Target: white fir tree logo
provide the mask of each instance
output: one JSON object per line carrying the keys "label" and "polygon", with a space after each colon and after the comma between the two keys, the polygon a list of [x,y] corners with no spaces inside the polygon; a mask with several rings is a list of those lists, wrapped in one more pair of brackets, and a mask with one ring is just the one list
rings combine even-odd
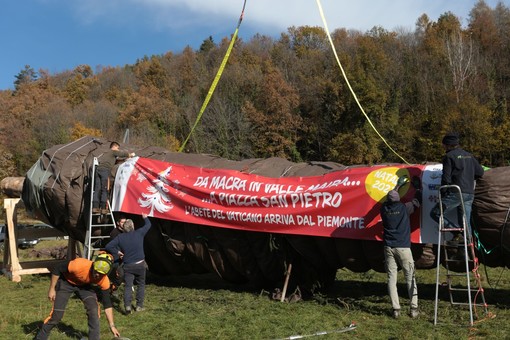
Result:
{"label": "white fir tree logo", "polygon": [[163,171],[159,173],[157,177],[152,181],[150,186],[146,187],[148,192],[141,193],[142,197],[138,199],[138,202],[142,208],[150,208],[149,216],[153,216],[154,209],[160,213],[164,213],[169,211],[174,207],[170,199],[167,194],[169,191],[169,187],[171,187],[171,183],[168,178],[173,170],[171,166]]}

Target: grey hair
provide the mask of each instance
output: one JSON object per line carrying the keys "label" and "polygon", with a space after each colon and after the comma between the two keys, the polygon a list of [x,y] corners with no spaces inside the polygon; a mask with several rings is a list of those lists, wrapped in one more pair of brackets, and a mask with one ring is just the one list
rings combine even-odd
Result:
{"label": "grey hair", "polygon": [[124,232],[130,232],[134,230],[134,224],[132,220],[130,219],[126,219],[123,226]]}

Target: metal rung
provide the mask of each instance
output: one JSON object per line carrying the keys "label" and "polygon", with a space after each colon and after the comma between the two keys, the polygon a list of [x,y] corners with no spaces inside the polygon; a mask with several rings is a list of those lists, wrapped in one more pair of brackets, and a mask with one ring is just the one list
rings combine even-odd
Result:
{"label": "metal rung", "polygon": [[460,228],[440,228],[439,231],[442,232],[461,232],[465,229],[458,227]]}
{"label": "metal rung", "polygon": [[[452,263],[463,263],[466,261],[462,260],[450,259],[445,259],[445,262]],[[475,262],[472,260],[467,260],[468,263]],[[466,275],[464,274],[460,274],[464,276]]]}
{"label": "metal rung", "polygon": [[[449,241],[446,241],[442,246],[449,249],[458,249],[456,248],[463,250],[464,248],[464,243],[456,244]],[[467,244],[467,248],[468,247],[475,244],[470,240],[468,240]]]}
{"label": "metal rung", "polygon": [[468,292],[466,291],[476,292],[477,290],[470,289],[464,288],[454,288],[452,287],[448,289],[451,291],[455,291]]}
{"label": "metal rung", "polygon": [[[453,305],[456,305],[469,306],[469,303],[455,302],[450,303]],[[471,303],[472,306],[483,307],[487,308],[487,304],[473,303]]]}
{"label": "metal rung", "polygon": [[452,277],[464,277],[466,276],[465,273],[450,273],[449,276]]}

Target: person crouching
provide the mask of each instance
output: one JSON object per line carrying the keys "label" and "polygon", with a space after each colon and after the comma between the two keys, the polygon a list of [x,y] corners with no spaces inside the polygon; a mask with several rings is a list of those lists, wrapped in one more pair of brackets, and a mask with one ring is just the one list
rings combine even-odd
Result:
{"label": "person crouching", "polygon": [[115,326],[114,322],[113,311],[110,295],[110,282],[107,275],[111,269],[112,261],[111,255],[107,254],[99,254],[94,261],[83,258],[77,258],[55,267],[52,272],[48,294],[48,299],[54,303],[50,315],[46,318],[35,339],[40,340],[48,339],[51,330],[60,322],[64,315],[65,309],[70,298],[73,293],[77,295],[83,303],[87,313],[88,321],[88,340],[95,340],[100,339],[100,309],[97,296],[97,290],[99,290],[101,295],[106,317],[111,331],[115,337],[120,337],[120,333]]}

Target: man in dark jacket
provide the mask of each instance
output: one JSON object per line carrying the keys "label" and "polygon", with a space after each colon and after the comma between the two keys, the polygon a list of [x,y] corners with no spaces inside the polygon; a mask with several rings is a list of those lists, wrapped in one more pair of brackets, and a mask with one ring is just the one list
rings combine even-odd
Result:
{"label": "man in dark jacket", "polygon": [[398,188],[407,182],[401,178],[396,188],[388,193],[387,198],[381,208],[381,216],[384,230],[383,231],[385,265],[388,278],[388,292],[391,300],[393,311],[393,317],[397,319],[400,315],[400,305],[397,287],[398,269],[398,265],[402,268],[405,277],[410,303],[410,315],[413,319],[418,316],[418,298],[417,287],[415,277],[415,268],[414,261],[411,250],[411,237],[410,214],[414,213],[414,208],[420,206],[419,202],[416,198],[405,204],[400,201],[400,197],[398,193]]}
{"label": "man in dark jacket", "polygon": [[116,226],[110,233],[110,241],[114,239],[115,237],[124,232],[124,224],[126,220],[126,217],[122,215],[116,220]]}
{"label": "man in dark jacket", "polygon": [[152,225],[146,214],[142,214],[145,223],[144,226],[135,230],[132,219],[127,219],[124,223],[124,232],[120,234],[107,244],[106,251],[122,259],[124,272],[124,304],[126,314],[130,314],[132,310],[132,301],[133,285],[137,283],[136,306],[136,311],[140,311],[144,310],[145,283],[146,275],[146,267],[144,249],[144,238]]}
{"label": "man in dark jacket", "polygon": [[93,213],[103,213],[105,214],[109,212],[106,206],[108,195],[108,182],[112,168],[116,163],[117,157],[127,158],[134,157],[135,154],[120,150],[120,145],[116,142],[112,142],[110,145],[110,150],[102,154],[98,159],[98,164],[95,172],[94,183],[93,208]]}
{"label": "man in dark jacket", "polygon": [[52,272],[48,297],[53,303],[51,314],[44,322],[35,339],[40,340],[48,339],[50,332],[60,321],[63,318],[65,309],[69,299],[73,293],[77,294],[84,304],[87,313],[89,330],[87,339],[96,340],[100,339],[100,324],[99,322],[100,310],[97,297],[97,290],[101,294],[106,316],[111,331],[115,337],[121,337],[114,323],[113,310],[110,295],[110,282],[107,275],[111,268],[111,255],[105,254],[101,254],[93,261],[83,258],[77,258],[54,268]]}
{"label": "man in dark jacket", "polygon": [[[468,152],[462,149],[459,145],[459,136],[455,133],[449,133],[444,136],[442,143],[446,153],[443,157],[442,162],[443,167],[442,172],[441,185],[456,185],[460,188],[462,199],[460,198],[458,190],[454,190],[450,189],[440,193],[443,207],[443,216],[447,216],[450,211],[457,211],[457,224],[444,217],[444,228],[462,228],[463,215],[465,215],[467,226],[466,235],[470,241],[472,232],[470,221],[475,188],[475,181],[483,176],[484,170],[476,159]],[[437,204],[431,211],[431,216],[435,221],[439,223],[441,212],[440,204]],[[457,232],[454,240],[460,241],[462,234]],[[464,204],[464,210],[462,209],[462,200]]]}

